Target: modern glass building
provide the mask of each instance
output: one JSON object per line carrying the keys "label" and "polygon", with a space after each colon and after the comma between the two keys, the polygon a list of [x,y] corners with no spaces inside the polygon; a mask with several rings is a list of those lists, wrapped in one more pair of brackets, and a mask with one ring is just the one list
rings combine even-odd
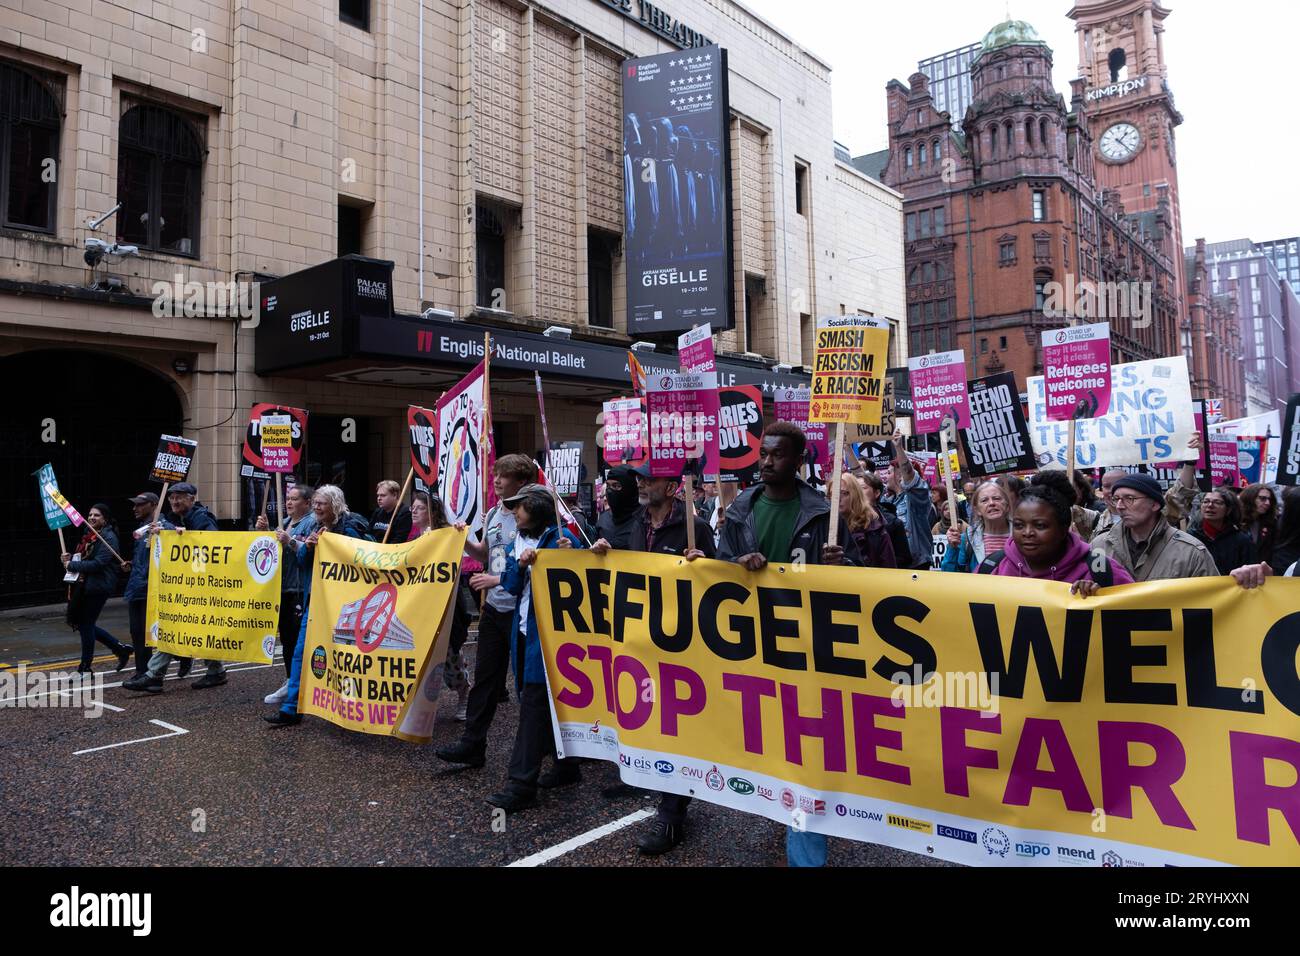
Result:
{"label": "modern glass building", "polygon": [[1255,243],[1256,248],[1273,262],[1280,276],[1289,282],[1293,291],[1300,296],[1300,236],[1291,238]]}
{"label": "modern glass building", "polygon": [[971,63],[981,48],[981,43],[974,43],[918,62],[918,70],[929,78],[931,89],[936,109],[949,112],[953,128],[959,130],[966,111],[971,102]]}

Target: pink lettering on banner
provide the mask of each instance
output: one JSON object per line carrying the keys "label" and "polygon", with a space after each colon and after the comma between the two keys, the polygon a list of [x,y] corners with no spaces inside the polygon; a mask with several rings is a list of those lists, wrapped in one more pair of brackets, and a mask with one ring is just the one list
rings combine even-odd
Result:
{"label": "pink lettering on banner", "polygon": [[[716,373],[687,373],[678,375],[666,374],[650,377],[647,382],[647,405],[650,422],[650,468],[653,477],[678,477],[688,461],[703,458],[704,474],[717,473],[718,425],[718,412],[710,413],[710,405],[717,409]],[[713,467],[711,472],[708,452],[711,448],[714,456]]]}
{"label": "pink lettering on banner", "polygon": [[716,367],[712,329],[708,326],[700,326],[680,336],[678,340],[680,368],[682,372],[716,372]]}
{"label": "pink lettering on banner", "polygon": [[828,474],[832,463],[829,461],[830,445],[827,422],[808,422],[810,395],[810,387],[781,387],[775,391],[774,411],[777,420],[790,422],[800,428],[805,434],[812,465]]}
{"label": "pink lettering on banner", "polygon": [[[1186,811],[1175,794],[1173,787],[1184,774],[1187,765],[1186,752],[1180,740],[1171,730],[1155,724],[1140,722],[1100,721],[1098,725],[1102,794],[1102,806],[1106,813],[1126,819],[1133,819],[1133,788],[1140,788],[1155,810],[1160,822],[1166,826],[1196,829]],[[1129,758],[1130,743],[1141,743],[1155,754],[1154,760],[1135,765]]]}
{"label": "pink lettering on banner", "polygon": [[958,429],[970,428],[971,422],[966,380],[966,363],[963,349],[946,352],[919,356],[909,359],[909,373],[913,404],[913,428],[916,434],[927,434],[940,431],[945,419],[955,418]]}
{"label": "pink lettering on banner", "polygon": [[604,403],[603,437],[604,441],[604,459],[608,465],[621,465],[626,461],[636,463],[644,459],[642,402],[638,399],[618,399]]}
{"label": "pink lettering on banner", "polygon": [[1112,383],[1110,356],[1109,323],[1095,323],[1042,333],[1042,340],[1047,421],[1068,421],[1075,418],[1088,419],[1104,417],[1109,409]]}
{"label": "pink lettering on banner", "polygon": [[[1286,738],[1235,731],[1228,731],[1232,781],[1231,781],[1238,838],[1263,845],[1270,845],[1270,808],[1279,812],[1274,819],[1289,826],[1290,833],[1280,826],[1277,834],[1282,841],[1293,841],[1300,827],[1300,743]],[[1269,784],[1268,776],[1273,776],[1278,783]],[[1284,784],[1288,777],[1296,782]]]}

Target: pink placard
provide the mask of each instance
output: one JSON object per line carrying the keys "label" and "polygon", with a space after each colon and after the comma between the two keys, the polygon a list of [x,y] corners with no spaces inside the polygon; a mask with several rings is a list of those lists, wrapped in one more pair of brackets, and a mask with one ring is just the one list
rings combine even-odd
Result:
{"label": "pink placard", "polygon": [[1075,418],[1090,419],[1105,416],[1109,409],[1111,386],[1109,323],[1096,323],[1044,332],[1042,340],[1047,421],[1068,421]]}
{"label": "pink placard", "polygon": [[1226,484],[1237,487],[1240,478],[1237,442],[1233,440],[1227,441],[1210,440],[1209,445],[1209,465],[1211,473],[1212,487],[1216,488]]}
{"label": "pink placard", "polygon": [[605,463],[615,466],[628,462],[639,463],[644,457],[642,403],[640,399],[616,399],[604,403],[603,452]]}
{"label": "pink placard", "polygon": [[916,434],[934,433],[941,430],[944,420],[950,416],[955,416],[958,428],[969,428],[971,423],[966,380],[966,363],[963,349],[920,356],[909,359],[909,371],[913,405],[913,429]]}
{"label": "pink placard", "polygon": [[[647,405],[650,424],[650,457],[651,475],[655,477],[678,477],[689,460],[705,457],[709,444],[716,450],[718,446],[718,420],[716,414],[710,419],[710,396],[715,407],[718,402],[715,373],[689,373],[677,375],[667,374],[649,377],[647,383]],[[704,465],[705,474],[709,473],[707,459]]]}
{"label": "pink placard", "polygon": [[812,423],[807,421],[809,409],[810,387],[779,387],[774,394],[774,409],[776,420],[793,423],[804,432],[811,455],[811,463],[823,473],[829,474],[829,424],[822,422]]}
{"label": "pink placard", "polygon": [[685,372],[714,372],[716,368],[712,330],[709,326],[700,326],[680,336],[678,340],[680,371]]}

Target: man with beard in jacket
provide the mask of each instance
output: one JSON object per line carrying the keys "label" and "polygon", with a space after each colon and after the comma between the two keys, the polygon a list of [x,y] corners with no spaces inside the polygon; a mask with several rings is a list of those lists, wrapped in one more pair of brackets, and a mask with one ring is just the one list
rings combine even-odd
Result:
{"label": "man with beard in jacket", "polygon": [[612,548],[621,550],[628,549],[632,533],[640,518],[640,511],[635,469],[626,465],[609,468],[605,485],[607,510],[600,515],[596,528],[598,537],[607,541]]}
{"label": "man with beard in jacket", "polygon": [[[828,498],[798,478],[798,470],[804,458],[806,435],[790,422],[775,422],[764,430],[760,454],[760,483],[746,490],[729,506],[719,542],[718,559],[734,562],[751,571],[759,571],[769,563],[787,563],[862,566],[860,554],[844,523],[840,520],[836,546],[828,544],[831,516]],[[787,859],[792,866],[824,866],[826,857],[826,836],[791,826],[787,837]]]}

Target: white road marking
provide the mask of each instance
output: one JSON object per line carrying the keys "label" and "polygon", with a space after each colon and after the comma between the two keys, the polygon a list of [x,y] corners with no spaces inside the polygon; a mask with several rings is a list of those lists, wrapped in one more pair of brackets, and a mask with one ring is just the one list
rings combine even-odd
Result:
{"label": "white road marking", "polygon": [[[274,662],[267,664],[255,662],[232,662],[225,667],[226,673],[236,673],[245,671],[261,669],[274,666]],[[13,698],[14,701],[29,699],[59,692],[48,690]],[[196,675],[192,673],[183,678],[175,674],[170,674],[164,678],[164,681],[186,680],[195,679]],[[102,688],[106,690],[123,686],[124,680],[111,683],[103,683]],[[122,709],[112,705],[104,704],[105,708],[121,711]],[[138,692],[143,694],[147,692]],[[281,655],[277,654],[277,658]]]}
{"label": "white road marking", "polygon": [[655,815],[656,810],[647,808],[638,811],[582,834],[549,848],[511,863],[508,867],[534,867],[543,865],[557,858],[634,824]]}
{"label": "white road marking", "polygon": [[158,719],[150,719],[150,723],[167,729],[169,733],[131,740],[77,751],[72,755],[80,755],[150,741],[187,734],[189,731]]}

